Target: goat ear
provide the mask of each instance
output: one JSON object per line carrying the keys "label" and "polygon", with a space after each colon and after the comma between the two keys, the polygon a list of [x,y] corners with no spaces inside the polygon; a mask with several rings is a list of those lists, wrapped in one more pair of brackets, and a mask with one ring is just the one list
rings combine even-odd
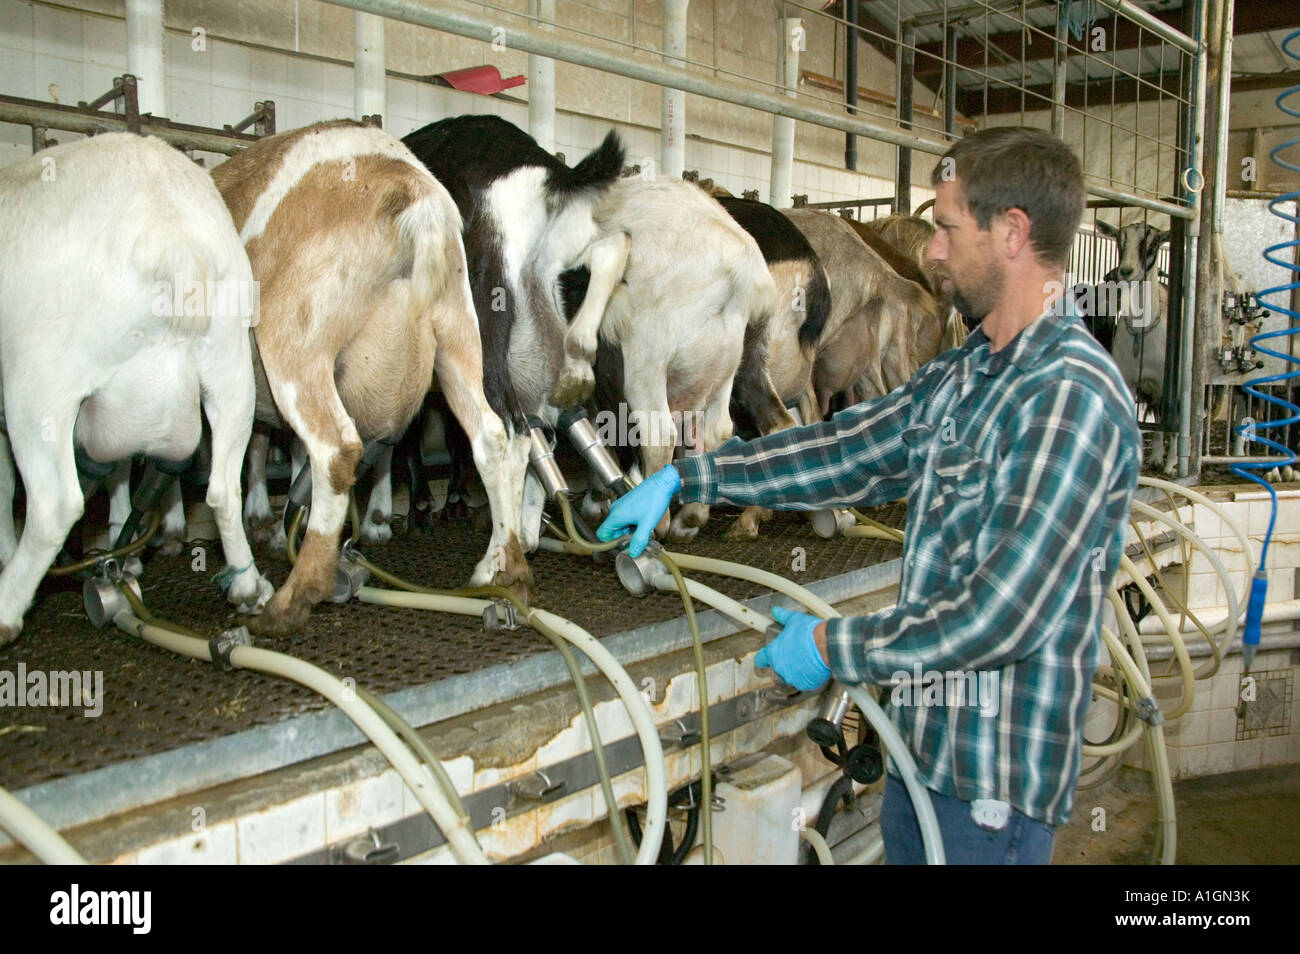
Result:
{"label": "goat ear", "polygon": [[1171,235],[1171,230],[1165,230],[1157,233],[1154,248],[1158,249],[1164,244],[1170,241]]}
{"label": "goat ear", "polygon": [[1117,239],[1119,234],[1118,230],[1106,222],[1101,220],[1096,220],[1095,225],[1096,231],[1105,236],[1112,239]]}

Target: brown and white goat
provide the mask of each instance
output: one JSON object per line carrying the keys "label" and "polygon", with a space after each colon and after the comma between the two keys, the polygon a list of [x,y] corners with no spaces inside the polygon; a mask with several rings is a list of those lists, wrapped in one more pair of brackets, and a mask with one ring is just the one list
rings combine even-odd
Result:
{"label": "brown and white goat", "polygon": [[313,478],[310,519],[297,566],[258,621],[260,631],[280,633],[301,628],[315,603],[332,593],[339,535],[364,441],[398,438],[420,407],[434,375],[470,440],[492,509],[493,535],[489,550],[476,567],[470,582],[526,587],[531,577],[517,538],[518,502],[504,489],[512,485],[504,428],[485,400],[478,324],[470,293],[459,213],[447,192],[401,142],[380,130],[347,121],[315,125],[264,139],[217,167],[212,174],[230,209],[261,287],[261,319],[254,335],[259,363],[258,419],[270,424],[290,427],[305,444]]}
{"label": "brown and white goat", "polygon": [[927,357],[916,343],[934,338],[929,330],[942,326],[937,303],[925,288],[900,276],[875,252],[860,239],[850,224],[834,214],[804,209],[791,209],[784,212],[806,236],[827,272],[831,297],[831,313],[819,340],[812,382],[820,415],[828,414],[832,397],[845,392],[852,403],[883,395],[906,382]]}

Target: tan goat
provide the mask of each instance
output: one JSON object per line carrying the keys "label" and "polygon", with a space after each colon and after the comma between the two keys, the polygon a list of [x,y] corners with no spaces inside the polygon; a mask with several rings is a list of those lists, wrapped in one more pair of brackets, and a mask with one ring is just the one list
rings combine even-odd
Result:
{"label": "tan goat", "polygon": [[256,623],[261,632],[282,633],[301,628],[314,604],[332,593],[339,535],[364,441],[398,438],[419,409],[434,375],[469,438],[493,513],[493,540],[470,580],[525,588],[532,579],[516,535],[519,504],[503,491],[510,485],[504,428],[483,395],[481,342],[468,280],[459,213],[449,195],[403,144],[381,130],[346,121],[315,125],[264,139],[217,167],[212,175],[232,214],[260,286],[261,319],[255,333],[259,421],[291,428],[305,444],[313,477],[310,522],[296,567]]}

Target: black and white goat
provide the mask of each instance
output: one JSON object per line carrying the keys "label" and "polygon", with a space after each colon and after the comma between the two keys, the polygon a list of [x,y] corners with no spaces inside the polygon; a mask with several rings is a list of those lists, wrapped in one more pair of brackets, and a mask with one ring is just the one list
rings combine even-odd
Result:
{"label": "black and white goat", "polygon": [[[1076,285],[1074,289],[1076,308],[1098,341],[1110,351],[1139,408],[1158,424],[1168,420],[1175,408],[1165,406],[1164,388],[1168,330],[1168,289],[1159,279],[1158,258],[1161,247],[1169,240],[1171,232],[1138,222],[1117,229],[1102,221],[1096,222],[1096,231],[1116,241],[1118,263],[1097,286]],[[1177,465],[1176,451],[1161,429],[1153,433],[1147,466],[1162,467],[1167,475],[1175,473]]]}
{"label": "black and white goat", "polygon": [[[544,150],[526,133],[498,116],[476,115],[445,119],[411,133],[403,141],[448,190],[461,213],[474,305],[479,316],[484,358],[484,388],[491,406],[511,432],[518,494],[524,502],[521,535],[526,551],[535,548],[540,532],[542,490],[527,468],[529,441],[525,421],[532,416],[553,424],[561,410],[586,398],[593,389],[594,337],[568,335],[560,295],[559,275],[567,269],[586,266],[593,277],[585,310],[598,319],[626,264],[628,239],[622,232],[601,233],[593,217],[594,209],[622,172],[624,151],[617,134],[611,131],[599,147],[572,168]],[[585,313],[574,323],[586,330],[593,322]]]}

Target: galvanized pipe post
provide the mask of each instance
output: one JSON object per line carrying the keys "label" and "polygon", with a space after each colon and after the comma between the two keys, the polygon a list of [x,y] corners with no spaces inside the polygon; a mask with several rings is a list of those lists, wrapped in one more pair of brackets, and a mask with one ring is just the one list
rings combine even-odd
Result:
{"label": "galvanized pipe post", "polygon": [[[789,208],[792,202],[792,173],[795,132],[795,120],[785,116],[773,116],[773,124],[769,203],[776,208]],[[779,22],[780,43],[778,60],[779,88],[783,95],[793,98],[797,96],[799,77],[799,55],[804,45],[805,34],[802,18],[781,18]]]}
{"label": "galvanized pipe post", "polygon": [[[555,130],[556,96],[555,62],[552,58],[530,53],[528,59],[529,91],[529,133],[544,151],[552,154],[556,151]],[[537,28],[547,30],[555,21],[555,0],[529,0],[529,13]]]}
{"label": "galvanized pipe post", "polygon": [[[661,173],[673,177],[680,177],[685,169],[685,91],[664,87],[662,95],[661,136]],[[684,67],[687,43],[687,11],[690,0],[663,0],[663,59],[665,63],[679,68]]]}
{"label": "galvanized pipe post", "polygon": [[[1200,433],[1205,415],[1204,393],[1208,375],[1208,353],[1217,344],[1221,329],[1222,289],[1214,238],[1220,217],[1226,169],[1221,159],[1228,130],[1227,114],[1232,42],[1232,0],[1208,0],[1207,11],[1203,19],[1206,54],[1203,87],[1204,104],[1203,109],[1204,134],[1200,144],[1202,179],[1198,207],[1199,212],[1196,271],[1194,327],[1185,330],[1184,339],[1189,345],[1190,354],[1184,356],[1184,365],[1190,364],[1186,381],[1188,473],[1200,473],[1200,442],[1191,443],[1190,435]],[[1180,474],[1184,436],[1180,426]]]}
{"label": "galvanized pipe post", "polygon": [[361,120],[374,116],[383,117],[386,113],[385,21],[382,17],[357,11],[354,15],[354,104],[355,118]]}
{"label": "galvanized pipe post", "polygon": [[[844,12],[846,21],[845,66],[844,95],[847,114],[852,115],[857,114],[858,91],[858,0],[844,0]],[[856,136],[850,132],[845,136],[845,166],[847,170],[855,171],[857,167],[857,153]]]}
{"label": "galvanized pipe post", "polygon": [[[902,24],[900,32],[900,46],[897,58],[898,67],[897,94],[896,98],[898,122],[901,129],[911,130],[914,111],[915,58],[915,25],[909,21]],[[911,209],[912,150],[900,143],[896,148],[896,174],[895,207],[899,215],[910,215]]]}
{"label": "galvanized pipe post", "polygon": [[165,61],[165,42],[163,0],[126,0],[126,72],[138,78],[139,112],[160,117],[168,116],[168,106]]}
{"label": "galvanized pipe post", "polygon": [[950,137],[955,136],[955,103],[957,86],[956,73],[957,28],[951,25],[945,25],[945,60],[943,68],[944,84],[944,109],[943,118],[945,134]]}
{"label": "galvanized pipe post", "polygon": [[1058,7],[1055,36],[1051,116],[1051,133],[1058,138],[1064,138],[1064,126],[1066,89],[1068,44],[1068,28],[1067,5],[1063,4]]}

